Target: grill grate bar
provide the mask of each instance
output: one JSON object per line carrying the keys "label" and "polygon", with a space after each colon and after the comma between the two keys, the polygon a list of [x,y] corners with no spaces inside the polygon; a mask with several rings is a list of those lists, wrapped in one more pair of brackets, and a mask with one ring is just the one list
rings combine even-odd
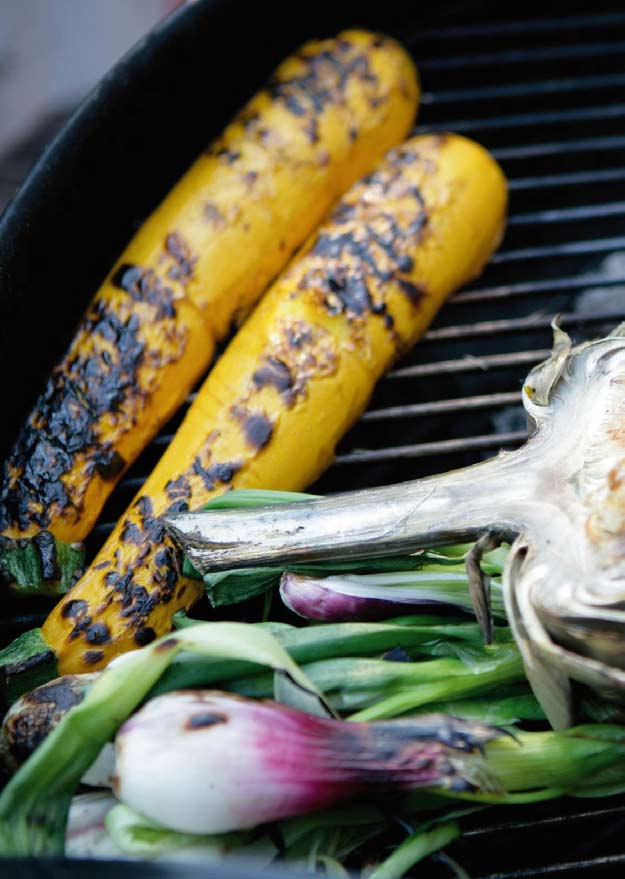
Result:
{"label": "grill grate bar", "polygon": [[486,876],[478,877],[478,879],[534,879],[534,877],[556,875],[575,870],[576,874],[582,871],[593,871],[600,868],[625,864],[625,853],[575,861],[563,862],[535,867],[521,869],[503,873],[493,873]]}
{"label": "grill grate bar", "polygon": [[470,67],[511,64],[516,63],[528,63],[538,61],[549,61],[574,58],[590,58],[598,56],[621,55],[625,49],[625,41],[619,40],[580,44],[567,44],[545,47],[535,47],[531,49],[517,49],[459,55],[454,54],[449,57],[443,57],[425,58],[419,61],[419,67],[421,71],[447,70]]}
{"label": "grill grate bar", "polygon": [[119,483],[120,488],[123,488],[136,490],[140,489],[146,480],[145,476],[136,477],[124,478]]}
{"label": "grill grate bar", "polygon": [[450,339],[485,337],[511,332],[521,332],[533,330],[548,329],[556,316],[560,326],[566,326],[590,323],[611,323],[625,318],[625,304],[623,310],[585,315],[572,313],[557,315],[536,314],[520,318],[506,319],[478,322],[471,324],[445,326],[428,332],[424,337],[428,341],[436,341]]}
{"label": "grill grate bar", "polygon": [[500,264],[522,260],[537,259],[571,255],[607,252],[620,249],[625,247],[625,236],[581,241],[566,242],[559,244],[500,251],[491,258],[491,264]]}
{"label": "grill grate bar", "polygon": [[430,105],[461,102],[467,100],[482,100],[500,97],[524,97],[574,91],[580,91],[619,86],[625,84],[625,73],[611,73],[613,74],[548,79],[489,86],[477,86],[472,88],[452,89],[443,91],[425,92],[421,95],[421,104]]}
{"label": "grill grate bar", "polygon": [[413,40],[446,37],[470,37],[494,35],[521,34],[552,31],[556,29],[560,32],[573,29],[625,24],[625,13],[604,13],[590,15],[572,16],[564,18],[547,18],[499,22],[490,22],[452,26],[443,26],[415,31],[408,39]]}
{"label": "grill grate bar", "polygon": [[512,431],[493,435],[484,435],[423,443],[389,447],[371,450],[356,450],[337,456],[333,466],[376,462],[392,460],[419,458],[497,448],[504,446],[516,445],[524,441],[527,436],[526,431]]}
{"label": "grill grate bar", "polygon": [[385,380],[426,377],[486,371],[493,369],[528,365],[537,363],[549,357],[552,350],[545,348],[533,350],[491,355],[487,355],[480,357],[469,355],[460,358],[407,366],[392,371],[385,376]]}
{"label": "grill grate bar", "polygon": [[520,830],[531,829],[560,824],[567,824],[574,821],[580,821],[588,819],[596,819],[600,817],[612,818],[625,814],[625,806],[618,806],[609,808],[593,810],[563,815],[548,816],[526,821],[503,822],[465,830],[463,833],[463,837],[478,837],[501,833],[514,832]]}
{"label": "grill grate bar", "polygon": [[625,168],[610,168],[598,170],[536,176],[512,179],[509,182],[509,191],[515,191],[548,187],[555,187],[591,183],[604,182],[625,179]]}
{"label": "grill grate bar", "polygon": [[602,217],[619,216],[625,214],[625,201],[606,203],[577,207],[520,213],[509,216],[507,222],[507,226],[544,225],[559,222],[571,222]]}
{"label": "grill grate bar", "polygon": [[547,293],[553,290],[580,289],[588,287],[602,286],[607,287],[625,283],[625,275],[607,275],[602,272],[569,277],[539,280],[466,291],[457,294],[451,299],[449,304],[463,304],[469,302],[480,302],[544,292]]}
{"label": "grill grate bar", "polygon": [[518,391],[512,391],[445,400],[388,407],[368,411],[361,417],[360,421],[379,421],[400,419],[445,413],[452,413],[478,409],[493,408],[520,402]]}
{"label": "grill grate bar", "polygon": [[[585,121],[599,119],[620,118],[625,115],[625,103],[612,104],[559,110],[542,111],[483,117],[472,119],[462,119],[430,124],[416,127],[416,133],[421,133],[455,131],[475,131],[519,127],[531,125],[550,124],[557,122],[568,122]],[[622,50],[625,51],[625,43]]]}
{"label": "grill grate bar", "polygon": [[618,135],[589,138],[582,138],[533,144],[525,144],[508,147],[494,148],[491,152],[497,160],[521,159],[550,155],[560,155],[570,153],[618,149],[625,146],[625,136]]}

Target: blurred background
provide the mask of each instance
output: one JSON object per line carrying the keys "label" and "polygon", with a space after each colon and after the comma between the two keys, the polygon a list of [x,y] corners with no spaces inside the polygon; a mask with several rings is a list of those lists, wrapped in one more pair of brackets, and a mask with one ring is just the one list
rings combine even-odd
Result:
{"label": "blurred background", "polygon": [[110,67],[157,22],[178,6],[184,0],[0,0],[0,211],[44,145],[60,126],[65,118]]}

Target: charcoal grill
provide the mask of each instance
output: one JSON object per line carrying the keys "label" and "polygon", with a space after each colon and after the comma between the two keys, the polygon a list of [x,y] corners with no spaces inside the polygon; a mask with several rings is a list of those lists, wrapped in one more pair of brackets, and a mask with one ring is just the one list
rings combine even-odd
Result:
{"label": "charcoal grill", "polygon": [[[505,240],[482,278],[453,297],[418,347],[379,384],[367,413],[342,444],[335,463],[315,489],[334,491],[421,477],[444,469],[466,465],[523,442],[526,429],[518,391],[528,368],[548,355],[552,315],[579,340],[605,333],[625,316],[625,10],[621,4],[594,6],[591,15],[575,2],[507,5],[438,2],[428,10],[386,0],[376,12],[348,2],[335,12],[313,7],[295,21],[285,19],[279,5],[202,1],[172,16],[114,70],[43,155],[0,223],[2,337],[0,368],[5,379],[3,444],[6,449],[45,375],[66,342],[77,315],[136,226],[205,143],[283,55],[304,39],[353,23],[382,28],[403,40],[417,58],[424,90],[418,130],[460,131],[482,142],[500,161],[510,181],[510,220]],[[559,801],[530,808],[492,809],[464,820],[463,838],[420,868],[420,876],[456,876],[452,857],[476,879],[520,879],[524,877],[618,877],[625,867],[625,798]],[[170,423],[123,480],[95,530],[93,544],[99,543],[143,479],[180,422],[180,414]],[[8,603],[0,633],[3,642],[40,621],[46,607]],[[0,199],[7,197],[28,163],[28,144],[0,166]],[[10,868],[14,876],[81,875],[68,868],[21,863]],[[127,876],[172,876],[165,868],[131,867]],[[126,875],[126,868],[99,865],[91,875]],[[210,109],[205,118],[198,111],[199,99]]]}

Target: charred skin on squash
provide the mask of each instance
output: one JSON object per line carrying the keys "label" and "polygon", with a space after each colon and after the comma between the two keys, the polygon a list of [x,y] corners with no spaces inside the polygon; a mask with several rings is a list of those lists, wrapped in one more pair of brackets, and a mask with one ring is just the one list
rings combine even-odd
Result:
{"label": "charred skin on squash", "polygon": [[0,536],[26,539],[46,530],[67,544],[86,538],[118,478],[180,404],[212,359],[216,341],[245,314],[339,195],[408,132],[415,115],[419,92],[414,65],[401,47],[388,38],[360,31],[345,31],[336,38],[308,43],[279,67],[267,85],[245,107],[223,133],[192,166],[138,232],[92,301],[62,362],[55,369],[6,462],[0,501]]}
{"label": "charred skin on squash", "polygon": [[506,207],[506,183],[498,166],[482,148],[460,136],[416,137],[388,155],[376,171],[354,186],[280,277],[228,347],[202,387],[171,444],[84,577],[53,611],[42,631],[57,653],[61,673],[91,670],[169,630],[174,611],[196,601],[203,584],[179,577],[180,557],[158,518],[167,510],[196,509],[231,487],[266,487],[297,491],[312,482],[331,462],[337,442],[362,412],[378,379],[396,358],[417,340],[451,291],[480,272],[502,236]]}

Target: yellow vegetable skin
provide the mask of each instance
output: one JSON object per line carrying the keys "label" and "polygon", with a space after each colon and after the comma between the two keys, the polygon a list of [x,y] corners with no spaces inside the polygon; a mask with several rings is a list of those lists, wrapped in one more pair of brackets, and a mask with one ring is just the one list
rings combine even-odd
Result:
{"label": "yellow vegetable skin", "polygon": [[312,482],[331,462],[336,443],[362,412],[380,375],[415,342],[452,291],[480,272],[502,236],[507,201],[505,178],[495,161],[477,144],[456,135],[416,137],[388,155],[376,171],[354,186],[277,281],[225,351],[198,394],[174,440],[85,575],[50,615],[42,632],[57,653],[61,673],[90,670],[168,630],[174,610],[190,605],[201,594],[202,584],[178,577],[179,556],[157,517],[167,509],[198,509],[212,497],[235,486],[298,490]]}
{"label": "yellow vegetable skin", "polygon": [[45,529],[64,542],[80,541],[88,534],[118,478],[181,403],[212,358],[216,341],[248,310],[339,195],[410,131],[418,100],[417,72],[401,46],[388,38],[361,31],[346,31],[331,39],[308,43],[279,67],[264,90],[258,93],[182,178],[133,239],[94,298],[62,363],[56,368],[21,433],[5,466],[0,502],[0,535],[11,538],[32,537]]}

